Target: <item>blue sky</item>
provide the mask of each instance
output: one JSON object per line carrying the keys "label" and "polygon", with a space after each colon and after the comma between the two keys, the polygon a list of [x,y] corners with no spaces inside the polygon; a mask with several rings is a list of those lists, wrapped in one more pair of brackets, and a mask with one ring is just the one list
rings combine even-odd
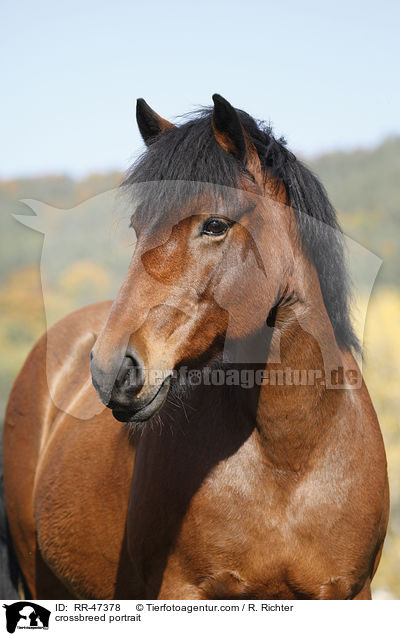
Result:
{"label": "blue sky", "polygon": [[134,118],[135,99],[142,96],[164,117],[173,118],[201,104],[211,104],[211,94],[218,91],[236,106],[259,118],[272,122],[276,131],[285,135],[292,149],[308,157],[329,150],[372,146],[390,134],[400,134],[399,44],[400,2],[388,0],[378,2],[293,0],[220,0],[151,2],[72,0],[57,2],[46,0],[2,0],[0,12],[0,59],[2,82],[0,137],[0,178],[61,172],[79,176],[90,172],[126,168],[142,146]]}

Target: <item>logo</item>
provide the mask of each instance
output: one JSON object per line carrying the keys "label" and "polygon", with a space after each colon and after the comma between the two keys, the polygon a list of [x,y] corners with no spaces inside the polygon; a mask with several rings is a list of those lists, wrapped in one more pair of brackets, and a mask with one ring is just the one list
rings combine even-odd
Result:
{"label": "logo", "polygon": [[13,634],[16,629],[48,629],[49,621],[51,612],[47,609],[35,603],[31,602],[19,601],[9,605],[5,604],[3,606],[6,611],[6,625],[8,633]]}
{"label": "logo", "polygon": [[[280,356],[280,329],[268,320],[280,289],[273,287],[269,271],[274,262],[280,277],[286,270],[295,272],[298,264],[289,239],[285,239],[286,224],[292,213],[285,204],[278,203],[269,197],[250,195],[240,189],[193,181],[152,181],[133,184],[128,190],[114,189],[91,198],[68,210],[61,210],[36,200],[24,199],[20,202],[31,209],[36,215],[17,214],[13,216],[25,226],[44,234],[40,268],[43,299],[48,327],[67,314],[89,303],[117,297],[120,289],[130,288],[130,265],[137,240],[132,222],[149,208],[163,210],[163,229],[159,231],[154,227],[138,250],[134,265],[134,278],[144,281],[151,293],[140,311],[131,313],[126,329],[121,334],[120,348],[127,347],[130,337],[143,327],[148,315],[161,306],[177,311],[186,325],[195,324],[200,302],[196,275],[190,283],[179,272],[165,279],[151,263],[176,252],[175,237],[178,225],[196,216],[196,201],[209,201],[211,207],[222,203],[229,222],[239,225],[238,210],[253,210],[258,203],[260,209],[268,209],[267,229],[283,240],[273,250],[259,226],[259,214],[246,214],[246,223],[242,226],[247,246],[242,259],[232,259],[230,275],[237,281],[233,290],[220,275],[213,277],[213,303],[222,310],[227,321],[222,354],[222,364],[254,374],[254,366],[269,364],[282,364]],[[256,384],[323,385],[328,389],[359,388],[362,382],[361,360],[346,372],[340,367],[336,349],[326,337],[325,329],[295,302],[291,307],[300,329],[316,341],[320,351],[317,368],[278,369],[279,376],[261,378]],[[333,246],[340,245],[343,240],[355,290],[359,290],[360,309],[358,323],[362,334],[368,302],[382,260],[332,226],[308,215],[306,211],[296,210],[297,217],[313,236],[322,237]],[[119,370],[116,366],[103,383],[103,400],[99,398],[88,375],[88,388],[91,397],[84,402],[71,400],[66,403],[53,380],[59,370],[59,331],[49,330],[46,339],[46,370],[49,394],[56,407],[78,419],[88,420],[101,413],[111,398],[111,392]],[[204,383],[242,385],[242,378],[223,377],[219,369],[205,380],[201,369],[190,370],[184,386]],[[164,370],[156,367],[148,370],[152,376],[144,379],[148,386],[161,387],[163,370],[170,376],[169,365]],[[332,307],[341,307],[341,286],[332,285],[328,293]],[[88,353],[96,341],[97,335],[88,331],[86,345]],[[245,327],[246,311],[256,315],[249,332]],[[255,380],[245,377],[245,388]],[[281,258],[281,250],[287,251],[287,261]],[[276,345],[270,347],[273,333]],[[132,384],[138,385],[131,371]],[[237,335],[243,332],[249,333],[245,338]]]}

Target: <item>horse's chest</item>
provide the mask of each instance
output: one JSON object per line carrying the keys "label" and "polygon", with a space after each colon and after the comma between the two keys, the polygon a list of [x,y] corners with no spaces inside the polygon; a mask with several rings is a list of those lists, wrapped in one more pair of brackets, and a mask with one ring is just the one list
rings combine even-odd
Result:
{"label": "horse's chest", "polygon": [[273,479],[265,480],[262,486],[254,480],[247,481],[243,478],[240,486],[235,487],[234,474],[228,470],[207,481],[194,496],[182,522],[173,548],[169,554],[163,574],[159,597],[184,597],[189,595],[200,598],[274,598],[325,597],[324,586],[328,585],[327,597],[346,597],[350,591],[351,582],[344,576],[337,577],[339,559],[344,556],[338,553],[337,538],[328,536],[323,530],[311,501],[303,501],[296,507],[294,486],[288,483],[286,489],[278,487]]}
{"label": "horse's chest", "polygon": [[214,492],[219,488],[215,483],[211,493],[206,487],[193,502],[184,520],[176,547],[176,556],[172,555],[171,562],[178,561],[182,572],[198,585],[200,592],[205,598],[276,597],[290,598],[291,594],[285,582],[285,571],[290,560],[293,546],[283,507],[272,510],[266,505],[261,496],[245,497],[243,493],[232,491],[227,498],[221,492]]}

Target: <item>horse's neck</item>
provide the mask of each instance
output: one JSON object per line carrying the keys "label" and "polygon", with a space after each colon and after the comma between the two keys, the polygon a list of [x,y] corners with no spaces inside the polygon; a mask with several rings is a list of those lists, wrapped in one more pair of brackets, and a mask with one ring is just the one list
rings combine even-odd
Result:
{"label": "horse's neck", "polygon": [[330,376],[343,366],[343,355],[338,346],[323,302],[316,270],[304,261],[304,268],[311,267],[305,278],[301,266],[298,271],[302,289],[296,289],[297,280],[292,281],[288,296],[276,311],[275,326],[265,371],[265,384],[261,387],[258,398],[256,418],[262,449],[268,460],[278,466],[299,469],[305,463],[316,448],[323,442],[325,434],[348,397],[345,391],[328,388]]}

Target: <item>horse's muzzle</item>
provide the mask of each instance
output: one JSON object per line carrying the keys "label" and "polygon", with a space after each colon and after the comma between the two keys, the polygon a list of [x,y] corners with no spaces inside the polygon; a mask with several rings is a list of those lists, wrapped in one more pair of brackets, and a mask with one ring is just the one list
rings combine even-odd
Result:
{"label": "horse's muzzle", "polygon": [[170,382],[170,377],[165,378],[161,385],[145,387],[145,371],[143,363],[138,353],[129,348],[123,358],[117,373],[104,372],[97,364],[95,357],[91,353],[91,371],[93,384],[103,403],[113,411],[113,415],[117,420],[125,422],[144,421],[150,418],[163,404],[168,393]]}
{"label": "horse's muzzle", "polygon": [[144,404],[138,402],[134,403],[131,403],[130,408],[120,410],[117,405],[112,404],[108,405],[112,408],[113,415],[118,421],[127,422],[142,422],[151,418],[163,405],[167,397],[170,386],[171,376],[168,376],[157,389],[155,394]]}

